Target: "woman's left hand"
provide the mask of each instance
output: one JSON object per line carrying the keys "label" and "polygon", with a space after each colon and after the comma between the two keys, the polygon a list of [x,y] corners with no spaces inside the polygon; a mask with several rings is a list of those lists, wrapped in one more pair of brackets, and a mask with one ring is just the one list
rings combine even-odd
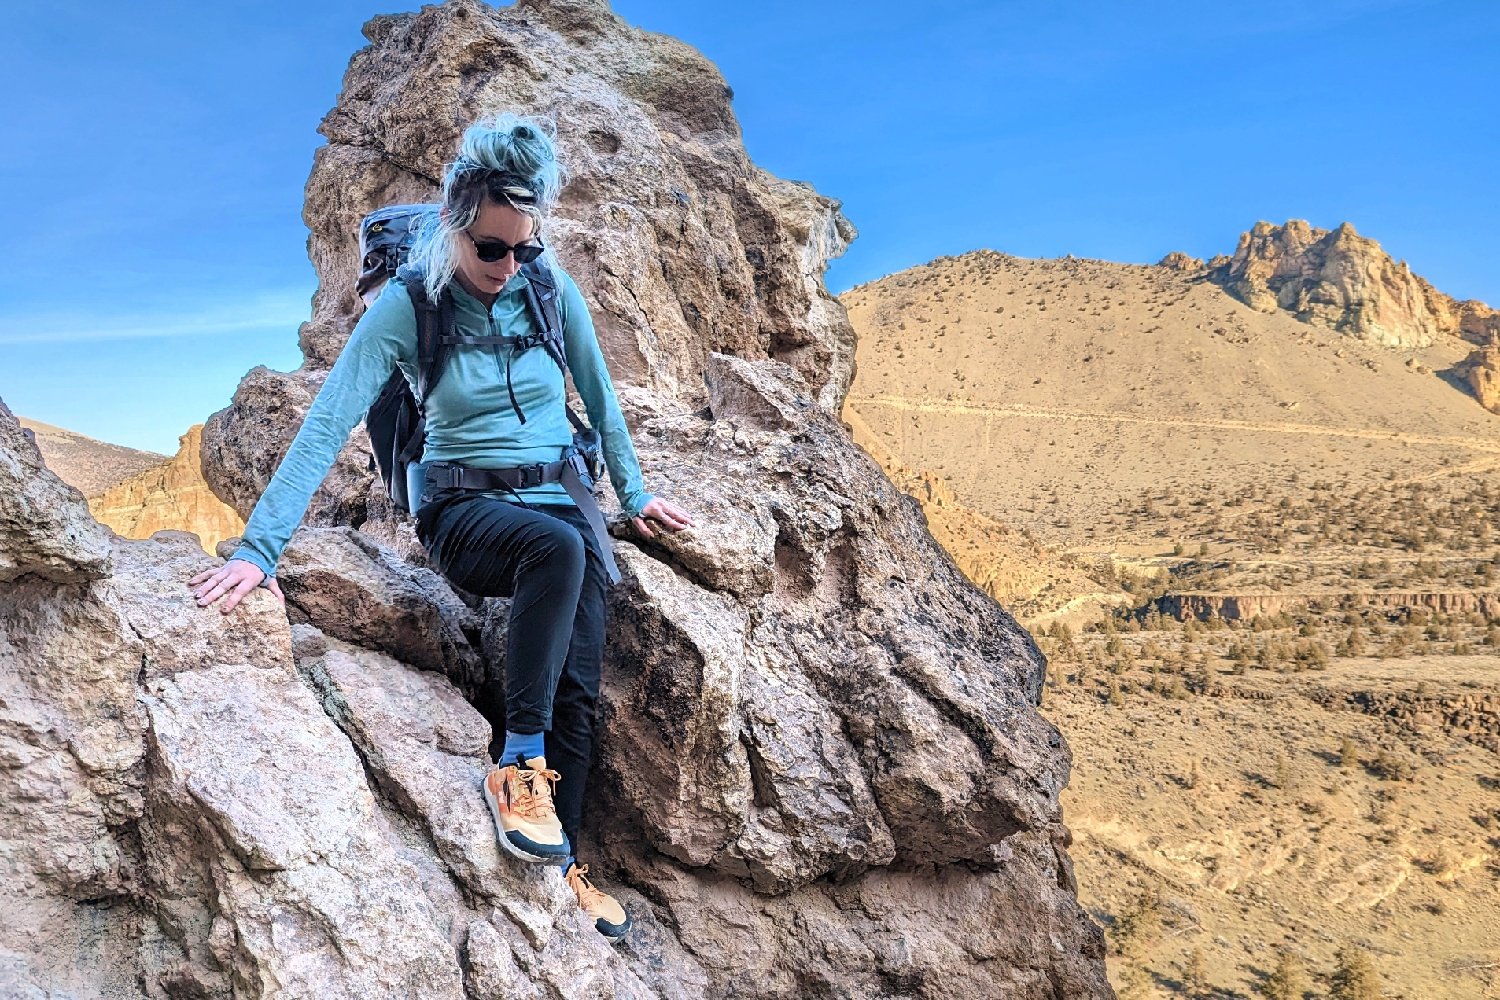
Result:
{"label": "woman's left hand", "polygon": [[685,510],[659,496],[653,498],[632,521],[638,532],[649,538],[657,537],[655,533],[648,522],[654,521],[669,532],[676,532],[693,525],[693,521]]}

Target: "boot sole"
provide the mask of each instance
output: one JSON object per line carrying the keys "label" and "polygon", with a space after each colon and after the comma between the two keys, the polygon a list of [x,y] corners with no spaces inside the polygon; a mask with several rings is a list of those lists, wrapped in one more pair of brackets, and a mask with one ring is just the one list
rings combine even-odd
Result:
{"label": "boot sole", "polygon": [[497,843],[503,851],[520,860],[539,865],[555,865],[569,857],[566,853],[554,856],[540,856],[525,852],[511,842],[505,833],[497,805],[487,788],[482,786],[481,790],[492,818],[497,837]]}
{"label": "boot sole", "polygon": [[616,934],[607,932],[599,926],[596,920],[596,929],[611,945],[618,945],[628,936],[633,926],[631,923],[627,923],[624,929]]}

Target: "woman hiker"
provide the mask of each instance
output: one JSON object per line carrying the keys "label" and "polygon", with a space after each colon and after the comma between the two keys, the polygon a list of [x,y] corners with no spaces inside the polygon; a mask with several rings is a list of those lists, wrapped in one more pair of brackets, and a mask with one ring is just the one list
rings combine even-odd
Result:
{"label": "woman hiker", "polygon": [[[600,932],[615,942],[627,933],[631,920],[617,901],[590,884],[574,853],[584,813],[603,651],[608,560],[596,532],[561,482],[499,481],[495,471],[559,462],[573,442],[562,370],[544,348],[502,351],[494,337],[540,333],[527,303],[521,265],[543,253],[543,227],[559,193],[562,177],[549,121],[507,113],[480,120],[465,132],[458,157],[446,169],[437,221],[418,234],[409,255],[430,303],[450,294],[458,335],[492,338],[487,344],[455,344],[427,402],[422,468],[449,478],[412,500],[418,537],[438,570],[456,587],[481,597],[513,595],[503,679],[491,676],[474,702],[504,740],[502,753],[482,786],[503,850],[527,862],[557,865]],[[222,567],[202,571],[188,582],[200,607],[224,599],[225,614],[258,585],[284,599],[273,574],[280,555],[337,455],[396,367],[415,385],[417,327],[412,298],[401,280],[391,280],[359,320],[246,526],[240,547]],[[673,533],[694,524],[687,511],[644,490],[639,464],[581,292],[548,250],[545,259],[556,281],[567,363],[592,425],[601,433],[604,457],[617,498],[641,535],[655,537],[650,521]]]}

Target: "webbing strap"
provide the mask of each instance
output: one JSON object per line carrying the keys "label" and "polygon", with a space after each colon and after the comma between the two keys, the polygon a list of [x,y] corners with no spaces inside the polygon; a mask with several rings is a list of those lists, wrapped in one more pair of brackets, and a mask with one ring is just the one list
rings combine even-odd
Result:
{"label": "webbing strap", "polygon": [[517,345],[527,338],[510,335],[476,336],[453,334],[448,334],[440,337],[440,343],[444,345],[493,345],[506,346]]}
{"label": "webbing strap", "polygon": [[597,540],[608,577],[611,583],[618,583],[621,576],[613,554],[612,543],[601,512],[594,496],[583,484],[574,466],[570,463],[562,472],[561,483],[587,520]]}
{"label": "webbing strap", "polygon": [[469,490],[485,490],[527,488],[561,481],[563,472],[569,465],[565,459],[550,463],[537,463],[532,465],[497,469],[470,468],[447,462],[436,462],[426,466],[426,482],[438,488],[454,487]]}

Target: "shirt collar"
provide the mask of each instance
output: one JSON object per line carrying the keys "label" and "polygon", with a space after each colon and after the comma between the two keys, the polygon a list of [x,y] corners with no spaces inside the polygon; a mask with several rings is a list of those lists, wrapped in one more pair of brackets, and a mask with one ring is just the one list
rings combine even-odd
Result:
{"label": "shirt collar", "polygon": [[[487,311],[482,302],[469,293],[455,278],[449,283],[454,295],[455,302],[463,309],[485,315]],[[522,294],[529,284],[529,280],[522,271],[512,276],[496,298],[496,304],[512,296]]]}

